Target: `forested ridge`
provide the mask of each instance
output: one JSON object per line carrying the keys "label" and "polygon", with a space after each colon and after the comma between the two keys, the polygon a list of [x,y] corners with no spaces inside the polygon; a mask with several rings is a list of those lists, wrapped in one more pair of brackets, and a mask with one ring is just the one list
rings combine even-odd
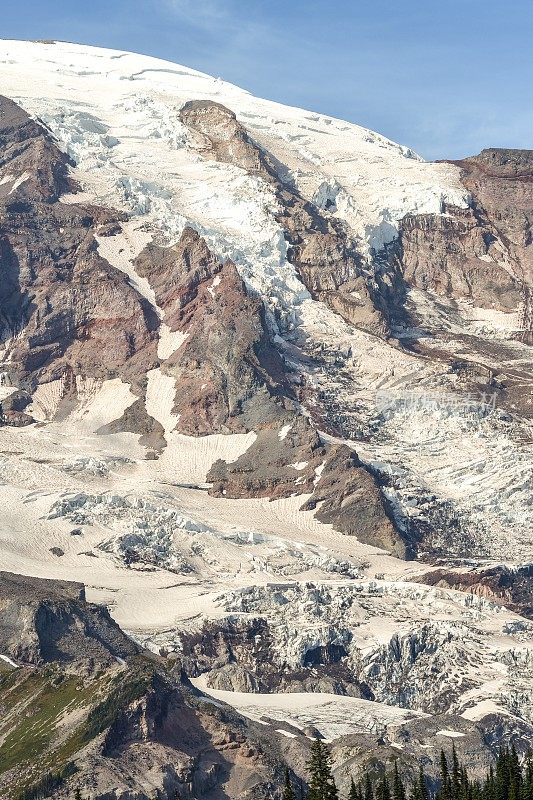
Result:
{"label": "forested ridge", "polygon": [[440,755],[440,775],[435,787],[435,780],[426,775],[422,765],[414,781],[406,781],[402,777],[396,760],[393,770],[379,778],[369,770],[352,778],[348,794],[342,797],[337,788],[333,774],[329,749],[322,741],[315,739],[307,766],[308,791],[294,784],[287,769],[282,796],[283,800],[533,800],[533,758],[529,757],[521,762],[514,746],[501,748],[493,765],[482,780],[472,777],[459,759],[454,745],[448,755],[442,749]]}

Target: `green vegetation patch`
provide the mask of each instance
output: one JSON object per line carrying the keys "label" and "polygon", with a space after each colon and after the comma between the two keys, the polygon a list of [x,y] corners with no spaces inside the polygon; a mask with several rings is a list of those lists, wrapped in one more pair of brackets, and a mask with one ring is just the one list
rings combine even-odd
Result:
{"label": "green vegetation patch", "polygon": [[37,674],[30,674],[5,695],[2,691],[1,701],[12,713],[8,719],[4,716],[5,722],[10,729],[0,747],[0,775],[22,762],[31,761],[39,757],[53,740],[59,718],[68,710],[83,703],[84,685],[77,677],[66,677],[60,680],[51,680]]}
{"label": "green vegetation patch", "polygon": [[[0,731],[5,737],[0,749],[0,775],[16,767],[17,777],[10,781],[8,796],[17,800],[31,800],[35,796],[46,797],[44,784],[57,787],[68,778],[76,756],[89,743],[112,725],[119,713],[146,693],[154,673],[154,663],[139,659],[129,670],[116,673],[102,672],[89,681],[62,673],[56,668],[48,668],[44,671],[19,669],[17,679],[10,675],[0,679]],[[88,709],[73,728],[60,730],[61,717],[82,708]]]}
{"label": "green vegetation patch", "polygon": [[112,690],[107,698],[90,711],[85,725],[84,740],[87,742],[93,739],[108,728],[115,720],[119,712],[136,700],[140,699],[146,692],[150,683],[151,675],[147,674],[135,675],[131,680],[122,682]]}

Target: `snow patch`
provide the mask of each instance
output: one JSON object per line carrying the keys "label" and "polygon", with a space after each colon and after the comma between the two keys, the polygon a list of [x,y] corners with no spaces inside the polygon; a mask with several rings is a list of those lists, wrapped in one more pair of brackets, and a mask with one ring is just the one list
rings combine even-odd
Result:
{"label": "snow patch", "polygon": [[121,233],[110,236],[96,236],[99,254],[113,266],[128,276],[131,284],[153,307],[157,309],[155,295],[147,279],[138,275],[134,268],[133,261],[153,238],[153,234],[137,221],[122,223]]}
{"label": "snow patch", "polygon": [[180,348],[183,343],[187,339],[189,334],[181,331],[171,331],[170,327],[163,322],[160,327],[158,346],[158,357],[163,360],[167,359]]}
{"label": "snow patch", "polygon": [[14,668],[18,668],[18,664],[11,659],[7,656],[2,654],[0,654],[0,659],[2,660],[6,663],[14,667]]}
{"label": "snow patch", "polygon": [[176,383],[174,378],[163,373],[160,368],[151,370],[147,373],[146,406],[147,413],[160,423],[163,427],[166,434],[172,433],[179,420],[179,415],[173,414],[176,392]]}
{"label": "snow patch", "polygon": [[292,423],[290,423],[283,426],[278,433],[278,436],[280,440],[284,440],[285,439],[292,428]]}

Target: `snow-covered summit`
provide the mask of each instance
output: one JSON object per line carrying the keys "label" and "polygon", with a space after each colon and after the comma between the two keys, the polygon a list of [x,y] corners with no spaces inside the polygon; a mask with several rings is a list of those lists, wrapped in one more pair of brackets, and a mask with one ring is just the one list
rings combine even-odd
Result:
{"label": "snow-covered summit", "polygon": [[409,149],[367,129],[326,116],[260,99],[229,83],[173,63],[146,56],[76,44],[10,41],[1,41],[2,92],[47,123],[83,173],[83,185],[98,201],[122,207],[163,230],[171,241],[177,238],[186,219],[207,235],[220,254],[233,256],[250,282],[260,290],[272,290],[273,271],[295,300],[303,296],[287,263],[284,239],[272,213],[276,200],[261,182],[232,165],[204,162],[186,146],[186,132],[178,117],[179,109],[189,100],[213,100],[230,108],[258,144],[285,165],[288,180],[317,204],[331,202],[363,247],[379,248],[396,236],[398,220],[408,213],[440,213],[446,203],[464,207],[469,198],[459,179],[459,169],[449,164],[427,163]]}

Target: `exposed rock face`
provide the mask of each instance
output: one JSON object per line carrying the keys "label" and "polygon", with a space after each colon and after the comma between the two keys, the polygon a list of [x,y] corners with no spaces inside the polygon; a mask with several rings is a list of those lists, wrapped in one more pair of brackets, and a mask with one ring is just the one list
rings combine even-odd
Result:
{"label": "exposed rock face", "polygon": [[[24,427],[31,424],[35,421],[31,416],[16,408],[9,402],[11,398],[8,398],[8,402],[4,401],[0,404],[0,426],[7,425],[14,427]],[[23,407],[26,407],[29,401],[26,397],[24,393],[20,393],[21,395],[20,400],[24,403]],[[14,406],[19,404],[15,401]]]}
{"label": "exposed rock face", "polygon": [[58,661],[68,667],[91,669],[104,667],[115,662],[117,658],[125,659],[137,653],[139,649],[120,629],[104,608],[86,603],[84,585],[58,581],[39,579],[3,572],[0,575],[0,651],[19,661],[36,665]]}
{"label": "exposed rock face", "polygon": [[228,619],[217,622],[206,622],[200,631],[193,633],[183,632],[180,638],[181,646],[177,669],[182,669],[192,677],[207,671],[209,687],[216,689],[240,692],[325,692],[374,699],[366,683],[359,682],[346,658],[348,652],[342,643],[333,641],[310,649],[299,666],[280,662],[275,653],[275,644],[268,620],[262,617],[252,619]]}
{"label": "exposed rock face", "polygon": [[9,375],[12,383],[33,389],[38,384],[69,375],[81,374],[103,379],[139,372],[150,367],[155,358],[156,319],[153,310],[128,282],[127,277],[99,255],[95,235],[100,228],[117,220],[117,213],[101,208],[59,201],[62,193],[76,188],[68,176],[69,159],[56,146],[50,134],[11,101],[0,98],[0,266],[2,277],[0,293],[0,340],[3,345],[2,361],[9,361]]}
{"label": "exposed rock face", "polygon": [[466,187],[472,192],[477,204],[484,209],[500,240],[504,243],[510,270],[520,282],[523,293],[517,333],[517,338],[529,344],[533,343],[533,151],[490,148],[482,151],[479,155],[457,163],[464,169],[463,180]]}
{"label": "exposed rock face", "polygon": [[362,258],[339,220],[303,198],[295,188],[282,179],[274,159],[254,142],[231,110],[213,101],[192,101],[185,104],[180,113],[180,119],[191,131],[193,147],[197,147],[203,156],[234,164],[249,173],[259,175],[272,185],[279,205],[277,217],[289,246],[288,258],[295,266],[304,284],[314,298],[322,300],[352,324],[374,333],[383,334],[388,333],[387,308],[381,297],[377,275],[370,277],[364,272]]}
{"label": "exposed rock face", "polygon": [[504,566],[497,566],[484,569],[479,569],[463,572],[441,569],[435,570],[419,578],[420,582],[435,586],[441,586],[469,592],[501,604],[528,618],[533,620],[533,565],[525,565],[514,569]]}
{"label": "exposed rock face", "polygon": [[396,530],[381,492],[373,476],[364,468],[355,452],[346,446],[338,446],[330,449],[313,496],[304,507],[311,510],[319,506],[315,516],[322,522],[333,524],[335,528],[349,535],[356,536],[358,540],[388,550],[401,557],[413,556],[415,550],[414,543],[405,542]]}
{"label": "exposed rock face", "polygon": [[213,432],[241,432],[283,419],[294,403],[290,401],[291,391],[285,376],[280,356],[270,342],[267,334],[262,303],[248,294],[233,265],[228,263],[218,275],[220,282],[213,291],[217,292],[216,299],[210,296],[208,283],[203,284],[196,309],[186,309],[191,315],[189,324],[185,323],[184,330],[190,335],[180,349],[166,362],[164,372],[176,378],[182,391],[176,396],[175,412],[180,414],[179,428],[182,432],[196,435]]}
{"label": "exposed rock face", "polygon": [[135,271],[142,277],[149,278],[158,305],[165,313],[165,321],[173,331],[180,330],[190,322],[208,284],[221,271],[223,264],[209,249],[204,239],[192,228],[186,227],[176,245],[168,248],[149,243],[134,261]]}
{"label": "exposed rock face", "polygon": [[99,786],[95,796],[104,799],[103,789],[110,784],[109,766],[115,765],[114,784],[124,787],[108,797],[127,798],[125,776],[135,774],[137,785],[160,787],[160,796],[169,800],[177,794],[185,800],[209,796],[238,796],[249,800],[269,796],[282,781],[283,765],[279,744],[269,742],[259,725],[245,721],[228,707],[217,708],[197,699],[185,688],[159,673],[155,673],[141,698],[119,712],[103,739],[101,755],[94,758],[89,768],[95,769]]}
{"label": "exposed rock face", "polygon": [[[467,764],[470,774],[482,779],[493,763],[495,753],[494,746],[495,738],[502,736],[507,743],[513,742],[518,752],[522,753],[527,736],[527,728],[519,723],[507,725],[504,718],[489,714],[477,723],[472,723],[457,715],[436,715],[430,718],[413,719],[397,726],[392,735],[384,736],[365,734],[343,737],[332,744],[335,779],[340,791],[347,795],[349,791],[351,778],[362,774],[366,768],[378,775],[390,774],[396,764],[406,783],[414,783],[422,762],[432,792],[439,788],[440,749],[451,755],[452,743],[461,762]],[[454,732],[454,737],[448,736],[446,732]],[[375,747],[379,740],[379,750]],[[379,761],[375,758],[379,752]]]}
{"label": "exposed rock face", "polygon": [[[77,788],[95,800],[150,800],[156,795],[163,800],[173,800],[178,796],[184,800],[208,797],[259,800],[276,797],[285,775],[284,737],[271,729],[245,719],[224,704],[214,705],[199,695],[186,680],[174,679],[152,660],[141,655],[131,666],[102,669],[95,675],[74,675],[59,668],[18,668],[7,674],[3,671],[0,693],[4,715],[2,729],[8,736],[7,745],[0,747],[3,758],[0,774],[0,791],[6,800],[15,800],[14,783],[37,794],[47,776],[47,797],[72,798]],[[303,735],[297,749],[307,757],[310,742]],[[27,721],[28,702],[34,712],[32,728]],[[14,739],[22,745],[9,754],[9,745]],[[46,737],[33,729],[40,724],[46,726]]]}
{"label": "exposed rock face", "polygon": [[495,229],[507,246],[513,267],[518,277],[530,286],[533,280],[533,151],[491,148],[483,150],[479,155],[456,163],[463,168],[463,183],[473,194],[477,204],[483,208]]}
{"label": "exposed rock face", "polygon": [[288,497],[294,494],[312,493],[317,479],[317,470],[321,470],[327,450],[317,433],[304,416],[294,416],[285,428],[270,427],[260,430],[256,440],[243,456],[233,463],[219,461],[214,464],[209,473],[208,480],[214,484],[210,492],[218,496],[239,497]]}
{"label": "exposed rock face", "polygon": [[[154,671],[145,688],[137,699],[117,711],[110,725],[98,743],[81,759],[79,780],[92,786],[94,800],[147,800],[155,793],[164,800],[171,800],[177,796],[186,800],[207,797],[238,797],[244,800],[261,800],[278,796],[285,769],[283,735],[272,738],[270,729],[245,719],[223,704],[214,705],[201,697],[186,683],[182,684],[158,671]],[[298,749],[307,755],[309,744],[303,736]]]}
{"label": "exposed rock face", "polygon": [[502,257],[501,244],[494,234],[488,221],[481,213],[470,208],[465,210],[459,209],[449,209],[449,216],[419,215],[406,217],[402,222],[402,238],[404,277],[408,285],[453,298],[467,298],[482,307],[511,311],[517,308],[523,296],[521,285],[499,262]]}
{"label": "exposed rock face", "polygon": [[250,173],[256,173],[266,177],[274,177],[274,170],[268,159],[252,141],[243,127],[237,120],[234,112],[221,104],[211,101],[192,100],[184,104],[180,111],[180,121],[190,129],[193,136],[193,146],[200,151],[203,156],[224,162],[236,164]]}
{"label": "exposed rock face", "polygon": [[[387,274],[400,275],[404,288],[395,299],[388,293],[388,303],[396,330],[413,351],[431,359],[446,361],[454,375],[454,390],[475,397],[492,397],[499,408],[518,418],[530,419],[533,412],[531,392],[531,360],[525,349],[518,358],[517,342],[527,345],[533,344],[533,251],[531,229],[533,217],[533,151],[489,149],[477,156],[454,163],[461,167],[462,182],[470,194],[470,206],[464,209],[443,205],[442,214],[409,214],[401,221],[398,241],[376,256]],[[458,350],[463,358],[455,357]]]}
{"label": "exposed rock face", "polygon": [[402,222],[400,232],[403,275],[408,285],[456,299],[462,298],[471,299],[476,306],[518,313],[515,337],[527,343],[531,341],[532,317],[531,289],[533,281],[533,151],[496,149],[487,149],[477,156],[454,162],[462,168],[462,181],[473,197],[469,209],[447,208],[445,215],[408,215]]}
{"label": "exposed rock face", "polygon": [[216,496],[236,498],[265,496],[275,499],[302,494],[311,494],[311,498],[302,506],[303,510],[314,510],[319,506],[316,516],[321,522],[332,524],[335,529],[357,537],[360,541],[380,547],[403,557],[413,554],[397,532],[388,514],[387,505],[375,479],[361,463],[355,452],[344,446],[325,445],[305,416],[296,416],[281,430],[272,427],[260,429],[256,440],[240,458],[229,464],[220,460],[213,465],[206,479],[213,484],[209,492]]}
{"label": "exposed rock face", "polygon": [[154,286],[158,304],[165,310],[165,321],[172,329],[184,333],[184,341],[163,365],[164,373],[175,378],[179,390],[176,394],[174,412],[179,415],[178,431],[191,435],[248,431],[286,418],[294,403],[280,355],[270,341],[262,302],[249,294],[232,263],[223,264],[212,255],[205,242],[194,230],[186,227],[177,246],[167,249],[153,246],[147,247],[135,262],[140,275],[149,274]]}
{"label": "exposed rock face", "polygon": [[354,243],[350,238],[340,220],[305,200],[294,190],[280,182],[277,191],[277,197],[281,207],[278,220],[284,229],[286,239],[289,245],[288,258],[296,267],[303,282],[314,298],[324,302],[349,323],[371,333],[385,336],[389,334],[389,316],[380,274],[368,269]]}
{"label": "exposed rock face", "polygon": [[243,456],[233,463],[216,462],[207,476],[212,485],[211,494],[235,498],[268,496],[272,499],[300,494],[312,494],[311,498],[303,506],[303,510],[314,510],[319,506],[316,516],[322,522],[332,524],[335,528],[364,542],[386,549],[404,557],[410,553],[389,517],[385,501],[373,476],[364,468],[355,452],[344,446],[325,445],[305,417],[296,417],[282,437],[277,429],[265,429],[260,431],[256,440]]}
{"label": "exposed rock face", "polygon": [[3,203],[16,192],[18,198],[31,198],[37,196],[44,202],[52,203],[58,200],[60,194],[75,189],[75,184],[68,176],[67,167],[70,162],[68,158],[54,143],[51,136],[18,105],[6,97],[0,97],[0,166],[4,180],[0,188],[0,197]]}

